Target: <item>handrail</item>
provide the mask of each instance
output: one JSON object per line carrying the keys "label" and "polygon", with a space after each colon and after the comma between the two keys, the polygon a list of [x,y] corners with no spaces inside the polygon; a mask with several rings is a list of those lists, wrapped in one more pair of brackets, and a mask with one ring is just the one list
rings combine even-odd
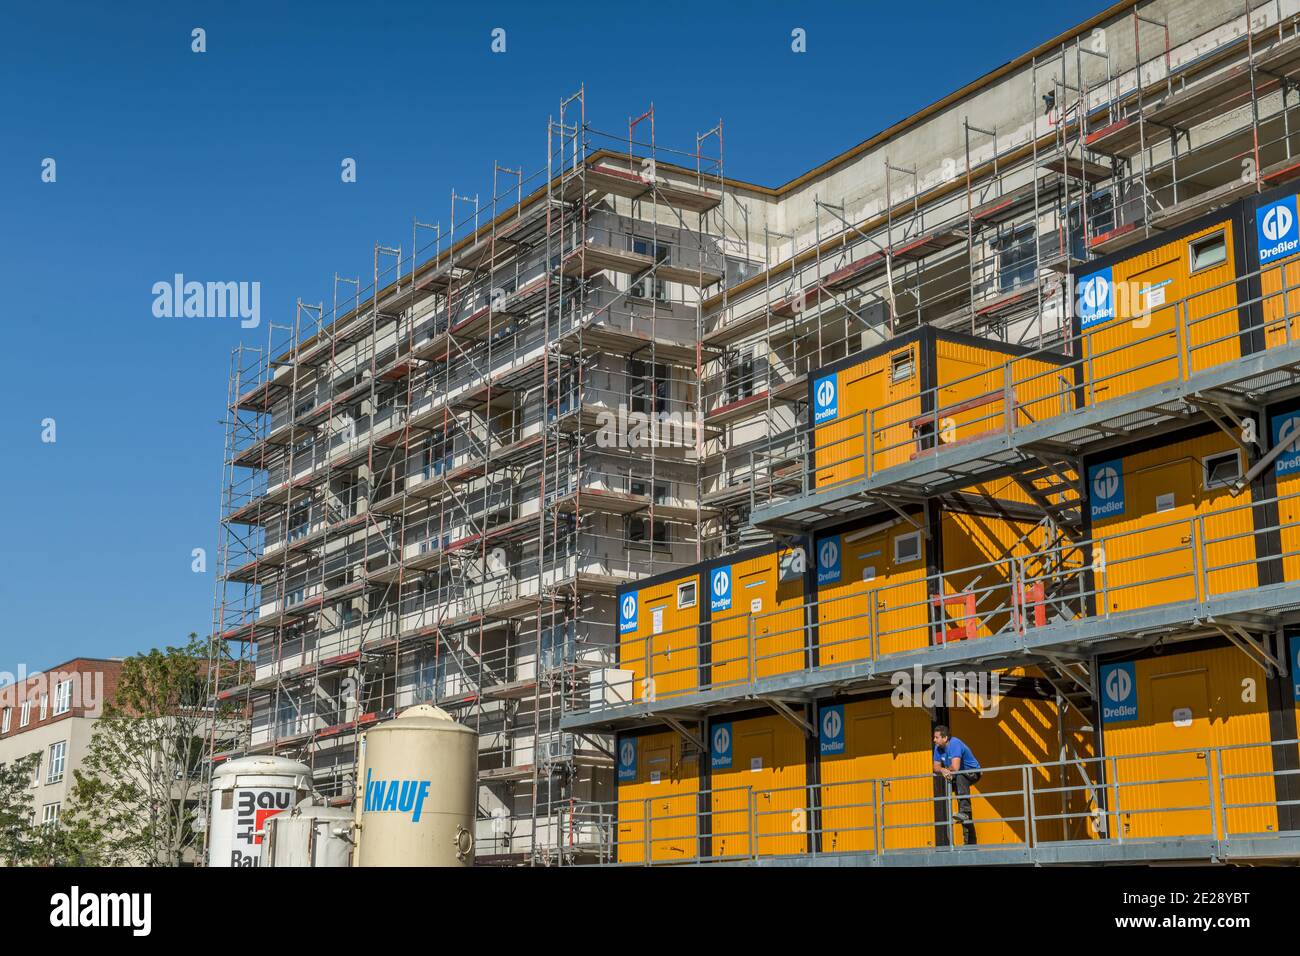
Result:
{"label": "handrail", "polygon": [[[1059,343],[1012,356],[988,368],[828,422],[800,424],[793,433],[767,438],[749,453],[752,474],[803,462],[797,496],[827,493],[839,486],[868,479],[909,458],[935,454],[948,446],[993,434],[1007,434],[1108,400],[1097,395],[1118,381],[1168,364],[1175,367],[1178,381],[1238,359],[1238,354],[1219,358],[1214,354],[1256,333],[1281,336],[1281,341],[1264,349],[1296,345],[1293,320],[1300,319],[1300,310],[1289,301],[1296,288],[1278,266],[1268,266],[1230,279],[1133,316],[1116,315],[1106,323],[1109,328],[1128,321],[1140,334],[1133,340],[1098,349],[1093,329],[1065,336]],[[1281,285],[1277,291],[1246,296],[1250,281],[1276,271]],[[751,492],[751,504],[757,508],[790,498],[776,483],[767,483],[768,499],[759,500],[757,483]],[[1152,328],[1151,315],[1170,314],[1172,327]],[[971,395],[990,396],[1000,391],[1000,399],[970,408]],[[1224,306],[1216,299],[1232,291],[1234,304]],[[1153,396],[1165,381],[1134,391],[1151,391]],[[944,393],[962,395],[961,399],[945,400]],[[1219,329],[1225,319],[1232,319],[1231,328]]]}
{"label": "handrail", "polygon": [[[933,772],[774,787],[740,786],[698,789],[689,777],[676,780],[676,792],[601,802],[576,802],[560,825],[582,831],[589,820],[600,820],[597,858],[600,862],[644,865],[715,862],[771,856],[865,853],[877,856],[923,852],[980,851],[1059,846],[1114,846],[1169,837],[1203,837],[1220,843],[1246,836],[1263,839],[1300,836],[1300,810],[1287,818],[1282,809],[1300,805],[1300,800],[1282,798],[1277,780],[1300,771],[1276,769],[1275,750],[1300,747],[1300,739],[1040,761],[981,768],[983,777],[969,797],[985,811],[973,814],[972,826],[999,839],[968,845],[955,839],[962,827],[951,818],[953,791],[933,795]],[[1224,773],[1225,760],[1252,754],[1262,769]],[[1101,784],[1067,784],[1068,770],[1090,767]],[[1132,837],[1133,822],[1162,816],[1167,818],[1147,836]],[[1204,773],[1188,774],[1178,769],[1187,757],[1204,762]],[[1273,799],[1261,799],[1253,791],[1273,786]],[[1204,783],[1204,802],[1192,795]]]}
{"label": "handrail", "polygon": [[[976,641],[1003,634],[1024,634],[1060,621],[1120,620],[1125,614],[1190,603],[1198,609],[1210,599],[1261,588],[1255,567],[1300,555],[1300,520],[1265,523],[1259,516],[1263,506],[1300,502],[1300,490],[1110,534],[1101,529],[1092,538],[1060,542],[993,561],[932,573],[903,574],[900,580],[829,597],[811,597],[790,605],[747,614],[743,611],[649,633],[621,634],[617,668],[592,676],[593,690],[603,685],[613,693],[596,695],[592,709],[607,710],[713,689],[752,684],[764,676],[803,670],[828,673],[856,662],[873,661],[907,668],[908,658],[946,641],[949,623],[958,622],[964,639]],[[1279,591],[1279,601],[1295,601],[1300,580],[1267,586]],[[1277,554],[1262,550],[1261,541],[1277,542]],[[964,606],[955,620],[949,604]],[[817,665],[810,662],[813,648],[821,655]]]}

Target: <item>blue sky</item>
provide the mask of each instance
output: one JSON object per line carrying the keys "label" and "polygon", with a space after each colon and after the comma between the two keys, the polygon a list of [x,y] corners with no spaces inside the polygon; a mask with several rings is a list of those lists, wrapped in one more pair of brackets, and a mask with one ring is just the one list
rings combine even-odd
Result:
{"label": "blue sky", "polygon": [[[1099,11],[1103,3],[1003,1],[997,11],[958,0],[915,5],[886,3],[603,4],[599,19],[588,4],[498,3],[487,4],[358,3],[9,3],[0,8],[0,266],[6,312],[0,498],[7,506],[0,560],[0,671],[51,666],[73,656],[117,656],[173,642],[210,627],[222,453],[221,419],[230,349],[240,340],[264,345],[266,328],[242,329],[235,319],[155,318],[151,288],[179,272],[196,280],[261,282],[261,315],[289,321],[295,299],[329,300],[333,274],[368,275],[375,241],[410,249],[412,218],[447,222],[450,192],[490,194],[493,161],[533,172],[545,163],[546,123],[560,99],[585,83],[589,119],[598,129],[617,131],[654,101],[659,144],[682,147],[723,119],[728,176],[776,186]],[[342,184],[339,164],[347,156],[357,161],[357,183]],[[807,31],[807,53],[791,53],[789,36],[796,26]],[[194,548],[208,551],[208,573],[190,570]],[[191,52],[193,28],[206,30],[207,53]],[[491,53],[491,30],[505,29],[506,53]],[[41,182],[42,160],[55,159],[57,181]],[[46,418],[56,420],[56,442],[41,441]]]}

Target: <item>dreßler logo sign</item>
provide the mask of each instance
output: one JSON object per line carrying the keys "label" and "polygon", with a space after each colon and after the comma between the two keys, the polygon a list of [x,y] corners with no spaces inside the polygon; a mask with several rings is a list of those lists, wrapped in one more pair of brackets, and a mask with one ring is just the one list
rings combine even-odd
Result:
{"label": "dre\u00dfler logo sign", "polygon": [[1262,207],[1257,212],[1257,234],[1260,264],[1264,264],[1300,251],[1300,230],[1297,223],[1297,210],[1296,197],[1292,195]]}
{"label": "dre\u00dfler logo sign", "polygon": [[840,536],[836,535],[822,540],[817,547],[817,584],[837,583],[841,578],[842,568]]}
{"label": "dre\u00dfler logo sign", "polygon": [[730,566],[715,568],[711,573],[710,578],[711,602],[710,607],[711,611],[729,610],[732,606],[732,570]]}
{"label": "dre\u00dfler logo sign", "polygon": [[1122,458],[1100,462],[1089,467],[1087,475],[1091,518],[1095,520],[1114,516],[1122,513],[1125,509],[1125,498],[1122,465]]}
{"label": "dre\u00dfler logo sign", "polygon": [[731,769],[733,759],[732,742],[732,724],[728,722],[713,725],[710,742],[711,758],[711,768],[716,769]]}
{"label": "dre\u00dfler logo sign", "polygon": [[619,610],[619,633],[624,634],[634,632],[638,626],[638,592],[628,592],[620,599]]}
{"label": "dre\u00dfler logo sign", "polygon": [[1134,662],[1125,662],[1104,666],[1101,671],[1102,701],[1102,718],[1104,723],[1130,722],[1138,719],[1137,683]]}
{"label": "dre\u00dfler logo sign", "polygon": [[[1275,416],[1272,422],[1272,432],[1273,446],[1289,445],[1297,439],[1297,429],[1300,425],[1300,412]],[[1300,471],[1300,450],[1294,447],[1279,455],[1275,462],[1275,472],[1280,475],[1290,474]]]}
{"label": "dre\u00dfler logo sign", "polygon": [[844,753],[845,743],[844,733],[845,729],[843,705],[830,705],[822,708],[819,729],[820,753],[825,754],[833,754]]}
{"label": "dre\u00dfler logo sign", "polygon": [[1115,318],[1115,312],[1112,268],[1108,267],[1080,279],[1077,288],[1078,295],[1077,310],[1080,320],[1080,329],[1085,330]]}
{"label": "dre\u00dfler logo sign", "polygon": [[617,776],[619,781],[632,781],[636,779],[637,769],[637,738],[625,738],[620,742],[618,750],[619,759]]}
{"label": "dre\u00dfler logo sign", "polygon": [[828,375],[815,380],[813,389],[814,407],[813,422],[818,424],[835,419],[838,415],[837,375]]}

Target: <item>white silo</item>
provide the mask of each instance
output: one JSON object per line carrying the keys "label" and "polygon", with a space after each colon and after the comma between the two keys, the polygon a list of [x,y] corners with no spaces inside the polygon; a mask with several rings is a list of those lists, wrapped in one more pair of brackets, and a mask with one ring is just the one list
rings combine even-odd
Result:
{"label": "white silo", "polygon": [[359,866],[472,866],[474,842],[477,753],[477,734],[435,706],[419,705],[365,733],[362,746],[362,774],[358,805],[360,818],[357,857]]}
{"label": "white silo", "polygon": [[312,795],[302,800],[289,811],[277,815],[267,821],[266,832],[261,849],[261,865],[266,867],[349,867],[353,844],[353,814],[349,808],[328,806],[322,797]]}
{"label": "white silo", "polygon": [[251,756],[229,761],[213,771],[209,796],[208,865],[214,867],[256,867],[260,864],[261,846],[267,820],[297,804],[311,790],[311,769],[301,762],[274,756]]}

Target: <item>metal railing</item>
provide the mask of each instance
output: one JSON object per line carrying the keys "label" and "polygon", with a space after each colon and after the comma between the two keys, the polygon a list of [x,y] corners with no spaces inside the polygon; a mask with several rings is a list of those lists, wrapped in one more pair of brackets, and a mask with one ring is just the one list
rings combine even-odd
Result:
{"label": "metal railing", "polygon": [[[598,863],[648,865],[742,861],[774,856],[894,855],[1062,847],[1085,848],[1075,859],[1086,859],[1091,848],[1104,860],[1106,848],[1199,837],[1218,842],[1248,837],[1266,841],[1300,833],[1300,799],[1291,799],[1288,779],[1300,773],[1282,749],[1297,750],[1300,740],[1286,740],[1034,762],[986,768],[969,796],[973,808],[968,829],[952,818],[956,797],[948,784],[936,788],[933,772],[774,787],[742,786],[699,790],[694,774],[658,783],[634,782],[642,792],[660,785],[665,793],[600,803],[578,803],[567,810],[561,823],[567,831],[579,833]],[[1201,842],[1187,848],[1188,857],[1205,858],[1210,851]],[[929,749],[915,752],[918,763],[930,763]]]}
{"label": "metal railing", "polygon": [[[710,620],[652,632],[634,631],[620,635],[618,668],[592,674],[591,710],[616,708],[714,689],[748,685],[768,676],[813,670],[832,680],[837,669],[867,660],[906,669],[910,657],[952,641],[976,641],[1004,634],[1023,635],[1051,626],[1088,620],[1109,620],[1122,631],[1124,616],[1163,607],[1190,609],[1185,617],[1207,619],[1202,606],[1213,598],[1250,591],[1275,593],[1278,606],[1300,600],[1300,580],[1283,581],[1286,563],[1300,556],[1300,520],[1266,522],[1263,506],[1300,502],[1300,491],[1108,534],[1036,548],[1028,541],[1020,555],[927,575],[918,556],[916,572],[897,570],[879,586],[864,585],[850,593],[811,599],[756,613],[714,614]],[[639,620],[655,620],[651,609],[641,609]],[[1260,568],[1273,567],[1273,586]]]}
{"label": "metal railing", "polygon": [[[1242,346],[1254,335],[1264,350],[1293,347],[1300,332],[1300,288],[1288,283],[1287,271],[1274,266],[1236,277],[1164,305],[1129,316],[1119,315],[1049,348],[1026,352],[973,374],[939,384],[844,417],[800,427],[793,451],[786,435],[749,453],[752,474],[798,471],[798,482],[754,484],[750,509],[759,509],[791,498],[834,493],[839,487],[874,478],[895,466],[929,456],[941,467],[940,457],[947,450],[988,436],[1011,435],[1059,416],[1063,433],[1071,430],[1071,413],[1125,396],[1147,393],[1154,405],[1167,400],[1160,388],[1260,352],[1249,352]],[[1271,271],[1278,277],[1279,290],[1251,297],[1242,294],[1251,280]],[[1099,343],[1097,334],[1129,324],[1138,337],[1112,346]],[[1142,296],[1136,290],[1123,296],[1136,302]]]}

